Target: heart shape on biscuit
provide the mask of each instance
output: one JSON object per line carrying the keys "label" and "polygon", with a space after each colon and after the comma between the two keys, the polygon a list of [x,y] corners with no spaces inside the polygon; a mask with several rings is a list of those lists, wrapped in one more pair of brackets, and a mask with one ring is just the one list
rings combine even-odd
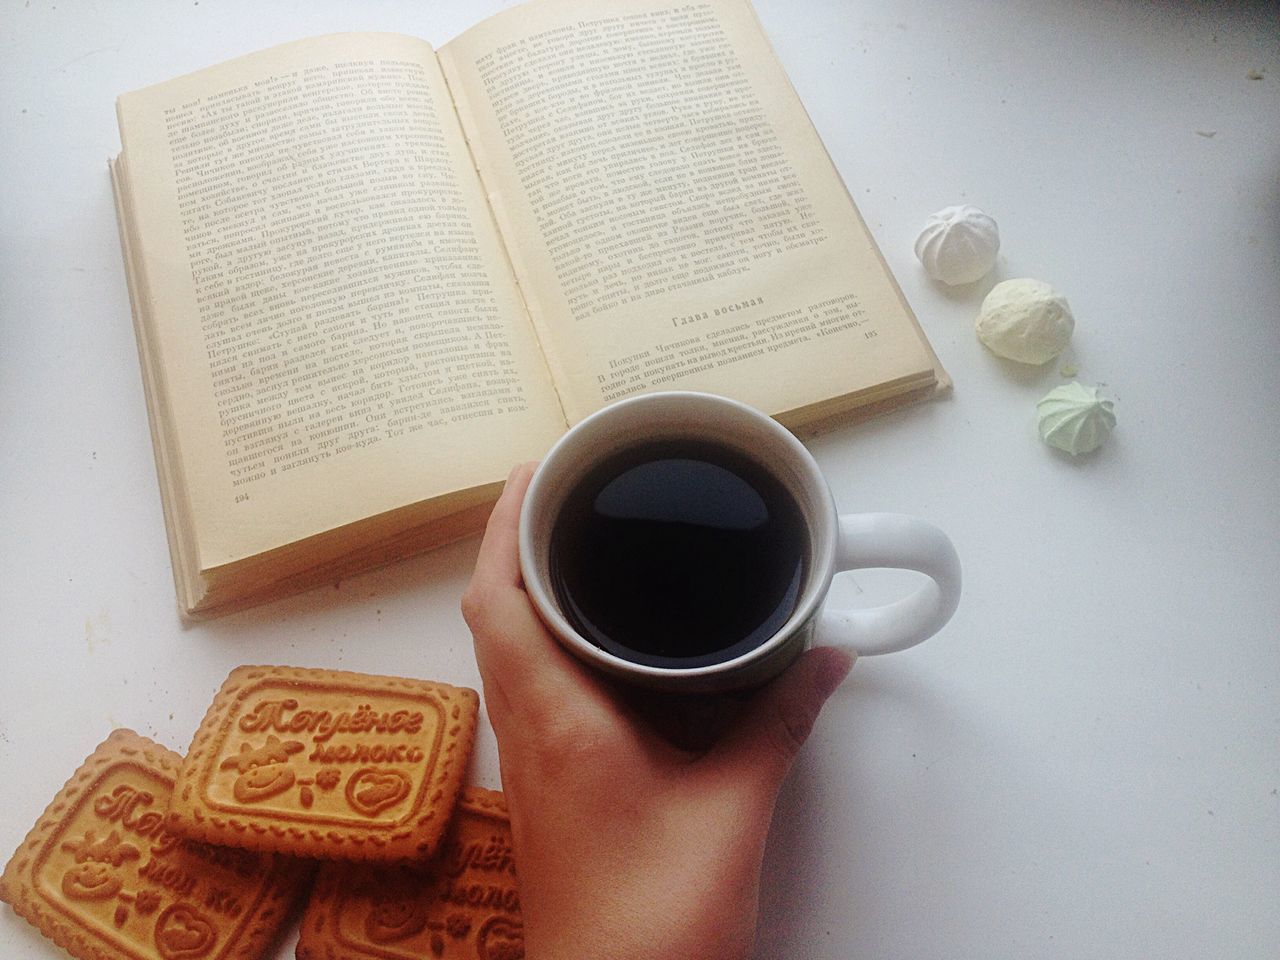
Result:
{"label": "heart shape on biscuit", "polygon": [[411,779],[398,769],[361,768],[349,778],[345,790],[347,801],[357,811],[371,817],[398,803],[408,796],[411,788]]}
{"label": "heart shape on biscuit", "polygon": [[194,909],[186,904],[179,903],[172,905],[161,913],[156,922],[154,940],[163,960],[195,960],[208,954],[214,946],[217,936],[214,926]]}
{"label": "heart shape on biscuit", "polygon": [[524,940],[522,924],[517,920],[499,916],[493,916],[488,919],[481,928],[477,936],[476,947],[477,953],[481,960],[524,960]]}

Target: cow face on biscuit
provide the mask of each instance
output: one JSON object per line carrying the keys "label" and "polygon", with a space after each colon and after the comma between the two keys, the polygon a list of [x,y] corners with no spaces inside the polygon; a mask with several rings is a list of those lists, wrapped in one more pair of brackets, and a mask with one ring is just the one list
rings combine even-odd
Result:
{"label": "cow face on biscuit", "polygon": [[65,871],[61,883],[62,892],[72,899],[87,900],[111,899],[121,888],[122,882],[115,869],[126,861],[140,859],[139,850],[131,844],[122,842],[117,831],[111,831],[106,838],[98,840],[93,830],[87,830],[81,840],[64,841],[62,849],[74,853],[75,865]]}
{"label": "cow face on biscuit", "polygon": [[222,761],[218,769],[234,768],[240,773],[233,786],[234,797],[240,802],[247,803],[262,800],[286,791],[295,784],[295,774],[289,766],[289,756],[304,749],[304,745],[297,741],[280,741],[276,736],[269,736],[265,744],[256,748],[248,741],[242,742],[239,753]]}

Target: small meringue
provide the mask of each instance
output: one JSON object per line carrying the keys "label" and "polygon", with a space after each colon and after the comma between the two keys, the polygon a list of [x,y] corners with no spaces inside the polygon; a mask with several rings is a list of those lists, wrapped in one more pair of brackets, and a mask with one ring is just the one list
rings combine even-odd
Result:
{"label": "small meringue", "polygon": [[999,247],[999,235],[996,221],[971,204],[946,207],[931,216],[915,241],[914,250],[929,276],[947,285],[959,285],[974,282],[988,273],[995,264]]}
{"label": "small meringue", "polygon": [[999,356],[1027,364],[1042,364],[1057,356],[1065,347],[1074,329],[1074,319],[1066,299],[1046,283],[1029,277],[1004,281],[996,285],[985,298],[975,323],[975,330],[982,343]]}
{"label": "small meringue", "polygon": [[1113,402],[1100,396],[1097,388],[1086,387],[1075,381],[1052,390],[1037,403],[1039,434],[1046,443],[1077,456],[1095,450],[1109,437],[1116,424]]}

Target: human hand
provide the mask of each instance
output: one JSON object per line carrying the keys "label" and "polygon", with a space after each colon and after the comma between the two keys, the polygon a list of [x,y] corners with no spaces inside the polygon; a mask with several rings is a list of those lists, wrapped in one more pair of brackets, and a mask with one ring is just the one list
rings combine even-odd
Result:
{"label": "human hand", "polygon": [[518,562],[517,523],[533,464],[514,470],[489,520],[474,574],[461,606],[473,634],[487,710],[497,738],[503,786],[510,812],[528,960],[741,960],[749,954],[754,938],[765,839],[778,790],[824,703],[852,667],[852,657],[828,647],[807,651],[783,675],[744,700],[731,728],[707,747],[694,751],[676,747],[638,714],[629,696],[570,656],[544,627],[524,590]]}

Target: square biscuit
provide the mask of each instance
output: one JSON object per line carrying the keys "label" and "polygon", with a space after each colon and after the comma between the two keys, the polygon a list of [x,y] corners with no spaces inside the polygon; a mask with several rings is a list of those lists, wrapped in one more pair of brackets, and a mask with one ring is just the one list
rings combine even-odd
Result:
{"label": "square biscuit", "polygon": [[400,867],[331,863],[323,866],[304,916],[296,955],[299,960],[521,960],[524,955],[523,930],[509,824],[502,793],[475,788],[465,788],[453,820],[437,855],[425,864]]}
{"label": "square biscuit", "polygon": [[266,666],[237,667],[220,688],[197,733],[179,773],[166,824],[180,835],[221,844],[321,858],[389,861],[428,858],[435,852],[453,811],[474,741],[479,699],[475,691],[433,682],[338,671]]}
{"label": "square biscuit", "polygon": [[312,865],[284,857],[187,841],[167,829],[164,812],[182,757],[128,730],[116,730],[92,753],[59,792],[8,863],[0,880],[0,896],[47,937],[81,960],[246,960],[263,956],[312,873]]}

